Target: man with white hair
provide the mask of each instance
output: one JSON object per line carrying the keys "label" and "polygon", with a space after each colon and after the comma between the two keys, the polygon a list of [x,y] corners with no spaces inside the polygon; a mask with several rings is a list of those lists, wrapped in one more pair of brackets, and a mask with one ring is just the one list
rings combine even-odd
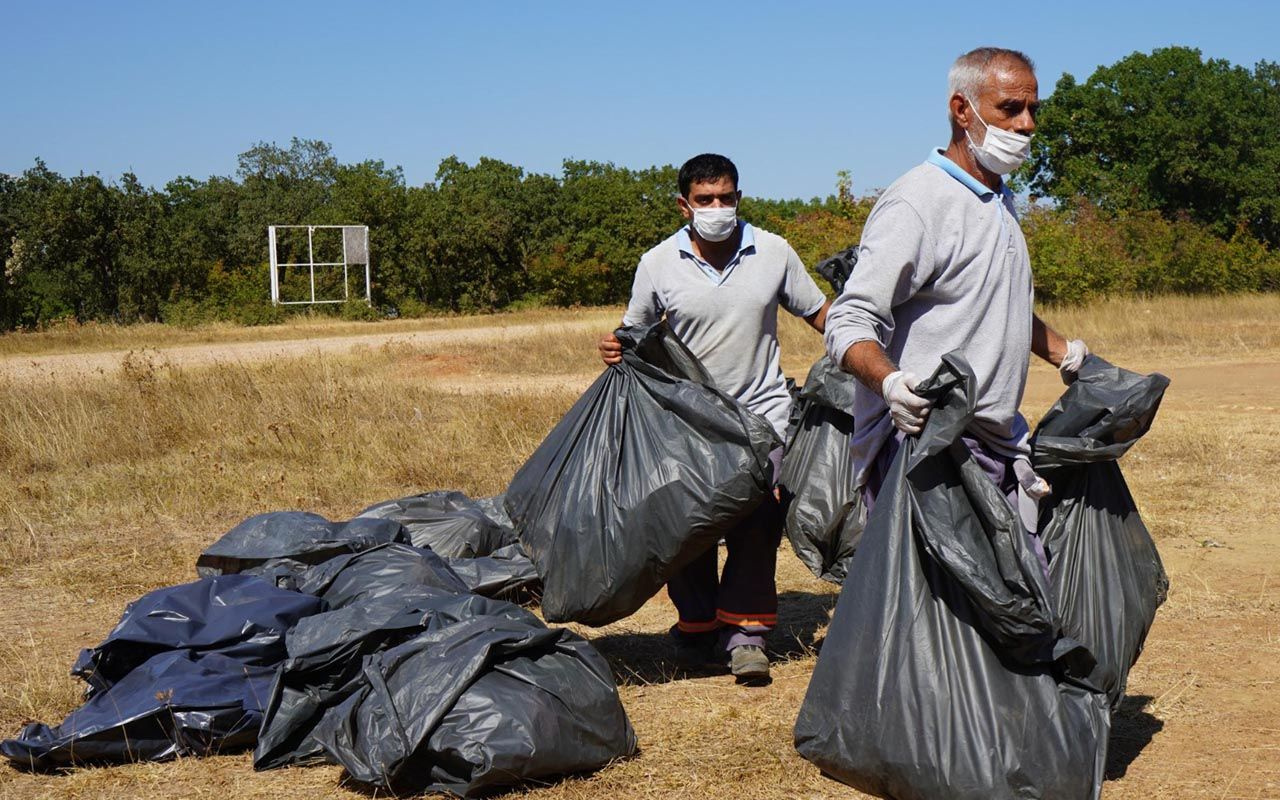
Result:
{"label": "man with white hair", "polygon": [[[963,439],[977,461],[1017,508],[1018,489],[1033,500],[1048,494],[1049,486],[1032,471],[1028,458],[1029,426],[1018,410],[1025,389],[1029,351],[1054,364],[1068,381],[1089,352],[1081,340],[1067,341],[1034,314],[1031,266],[1010,191],[1002,179],[1025,161],[1039,105],[1038,86],[1031,59],[1017,51],[984,46],[958,57],[949,74],[950,143],[893,183],[878,200],[864,228],[856,266],[842,295],[831,305],[824,338],[830,357],[861,381],[855,393],[853,455],[857,477],[869,511],[903,437],[921,432],[930,404],[912,391],[919,380],[933,372],[946,352],[961,351],[977,377],[977,416]],[[1032,541],[1044,565],[1043,548]]]}

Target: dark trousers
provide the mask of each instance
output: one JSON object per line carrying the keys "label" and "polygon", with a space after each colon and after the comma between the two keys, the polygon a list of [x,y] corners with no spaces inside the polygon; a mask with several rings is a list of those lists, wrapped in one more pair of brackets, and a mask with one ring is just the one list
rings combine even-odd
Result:
{"label": "dark trousers", "polygon": [[677,630],[686,635],[718,633],[725,648],[748,644],[764,647],[764,634],[775,626],[777,618],[776,564],[784,520],[780,504],[770,495],[725,538],[726,556],[722,571],[717,577],[718,547],[711,547],[668,580],[668,593],[679,614]]}

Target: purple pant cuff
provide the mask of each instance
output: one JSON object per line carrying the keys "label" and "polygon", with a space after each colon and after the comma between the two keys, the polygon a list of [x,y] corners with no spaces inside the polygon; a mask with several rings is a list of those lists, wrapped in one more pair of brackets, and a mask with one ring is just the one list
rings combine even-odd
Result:
{"label": "purple pant cuff", "polygon": [[730,628],[722,633],[721,640],[726,651],[730,651],[738,646],[751,645],[764,649],[765,643],[764,633],[748,632],[740,628]]}

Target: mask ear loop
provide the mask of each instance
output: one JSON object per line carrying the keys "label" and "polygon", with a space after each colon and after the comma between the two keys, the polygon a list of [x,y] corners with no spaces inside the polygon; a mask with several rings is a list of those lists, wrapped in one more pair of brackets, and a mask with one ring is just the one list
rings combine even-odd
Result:
{"label": "mask ear loop", "polygon": [[[974,116],[982,125],[984,129],[984,139],[983,143],[985,144],[987,133],[990,127],[981,116],[977,109],[977,104],[970,98],[966,95],[962,95],[970,107]],[[967,140],[972,151],[976,151],[980,146],[974,142],[968,128],[965,131]]]}

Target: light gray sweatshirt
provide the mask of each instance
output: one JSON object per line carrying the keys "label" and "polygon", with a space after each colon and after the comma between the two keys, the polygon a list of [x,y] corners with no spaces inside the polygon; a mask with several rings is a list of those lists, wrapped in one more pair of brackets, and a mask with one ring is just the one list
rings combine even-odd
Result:
{"label": "light gray sweatshirt", "polygon": [[[1033,287],[1028,252],[1008,189],[993,192],[938,152],[894,182],[878,200],[864,228],[855,267],[842,295],[833,303],[826,324],[825,341],[829,355],[839,363],[850,346],[859,341],[878,341],[897,367],[922,379],[934,372],[943,354],[959,350],[977,373],[977,415],[970,431],[997,451],[1012,456],[1026,449],[1027,423],[1018,410],[1025,387],[1029,358],[1033,308]],[[855,394],[853,456],[860,485],[865,479],[866,470],[894,430],[881,392],[859,385]]]}

